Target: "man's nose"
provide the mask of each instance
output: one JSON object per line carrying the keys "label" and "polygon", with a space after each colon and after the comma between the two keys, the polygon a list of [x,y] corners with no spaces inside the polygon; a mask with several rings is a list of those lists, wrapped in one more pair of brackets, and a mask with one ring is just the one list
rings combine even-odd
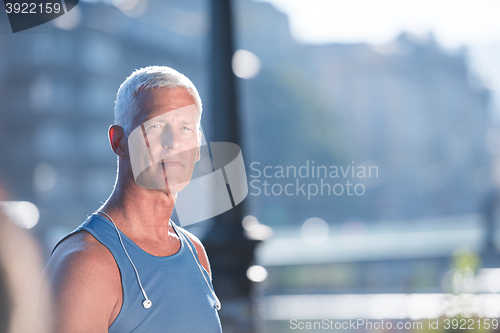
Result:
{"label": "man's nose", "polygon": [[179,133],[176,133],[171,126],[165,126],[165,128],[164,132],[162,136],[162,145],[164,149],[177,149],[179,146],[180,142]]}

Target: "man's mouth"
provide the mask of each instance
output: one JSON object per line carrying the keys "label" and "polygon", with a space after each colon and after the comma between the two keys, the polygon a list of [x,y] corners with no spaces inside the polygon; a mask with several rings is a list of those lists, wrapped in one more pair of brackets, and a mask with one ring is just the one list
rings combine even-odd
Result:
{"label": "man's mouth", "polygon": [[179,161],[168,161],[162,160],[162,161],[161,165],[165,167],[171,167],[178,166],[182,167],[184,165]]}

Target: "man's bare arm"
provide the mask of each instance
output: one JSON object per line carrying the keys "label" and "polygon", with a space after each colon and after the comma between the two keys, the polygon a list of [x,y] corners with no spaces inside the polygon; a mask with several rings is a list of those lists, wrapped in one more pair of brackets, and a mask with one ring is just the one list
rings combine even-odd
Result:
{"label": "man's bare arm", "polygon": [[118,313],[121,306],[121,283],[119,270],[110,251],[88,233],[83,231],[72,236],[59,245],[49,260],[45,272],[46,277],[52,290],[55,304],[55,333],[82,333],[86,332],[99,333],[108,333],[108,328]]}

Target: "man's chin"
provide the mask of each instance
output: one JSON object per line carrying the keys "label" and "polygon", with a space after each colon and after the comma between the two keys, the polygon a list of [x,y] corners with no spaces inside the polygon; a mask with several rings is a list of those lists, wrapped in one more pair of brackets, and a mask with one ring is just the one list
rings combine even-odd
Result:
{"label": "man's chin", "polygon": [[173,179],[169,180],[164,178],[163,175],[160,177],[151,177],[151,175],[146,175],[142,174],[134,181],[138,186],[145,189],[154,190],[159,190],[164,192],[177,193],[183,190],[189,183],[189,181],[184,181]]}

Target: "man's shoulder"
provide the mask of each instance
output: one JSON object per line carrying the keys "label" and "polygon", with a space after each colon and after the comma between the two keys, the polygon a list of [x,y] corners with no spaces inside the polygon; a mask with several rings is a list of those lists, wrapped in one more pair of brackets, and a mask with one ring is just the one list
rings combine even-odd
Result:
{"label": "man's shoulder", "polygon": [[92,275],[88,273],[104,274],[111,273],[116,265],[114,258],[110,251],[87,231],[81,230],[65,238],[56,248],[49,259],[47,266],[49,273],[61,273],[70,271],[77,275],[81,272],[85,272],[85,275]]}
{"label": "man's shoulder", "polygon": [[121,279],[119,270],[113,256],[106,247],[97,241],[91,234],[84,230],[80,230],[62,240],[50,257],[46,267],[45,274],[52,291],[57,309],[57,332],[105,332],[121,309]]}

